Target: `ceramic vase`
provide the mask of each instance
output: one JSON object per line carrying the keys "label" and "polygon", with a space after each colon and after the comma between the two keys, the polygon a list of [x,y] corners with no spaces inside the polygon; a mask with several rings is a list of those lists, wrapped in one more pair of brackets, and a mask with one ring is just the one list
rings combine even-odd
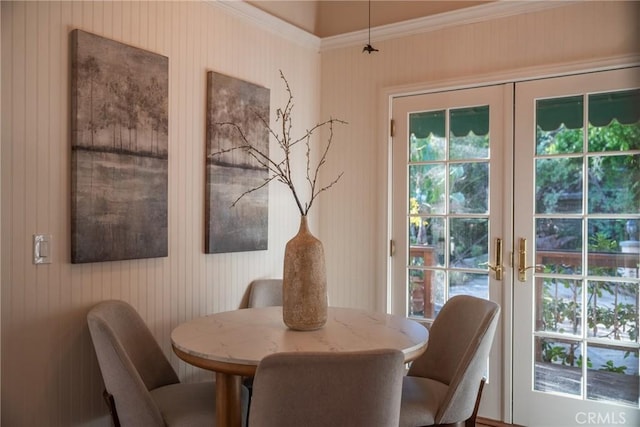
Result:
{"label": "ceramic vase", "polygon": [[294,330],[307,331],[319,329],[325,325],[327,318],[327,296],[325,260],[322,242],[312,235],[308,228],[306,216],[302,216],[298,233],[286,244],[284,258],[283,285],[283,318],[285,325]]}

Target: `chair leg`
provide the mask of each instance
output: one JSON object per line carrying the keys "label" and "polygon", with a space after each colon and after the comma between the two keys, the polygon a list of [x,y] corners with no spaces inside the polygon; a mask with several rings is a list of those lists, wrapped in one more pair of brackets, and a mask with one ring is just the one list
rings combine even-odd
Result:
{"label": "chair leg", "polygon": [[451,424],[439,424],[432,426],[423,426],[426,427],[476,427],[476,419],[481,399],[483,388],[486,382],[486,378],[482,377],[478,391],[476,400],[472,414],[468,419],[464,421]]}
{"label": "chair leg", "polygon": [[473,412],[471,416],[465,421],[465,427],[475,427],[476,425],[476,419],[478,411],[480,404],[483,388],[485,384],[486,380],[487,379],[483,377],[481,380],[476,400]]}
{"label": "chair leg", "polygon": [[108,407],[114,426],[115,427],[121,427],[117,413],[115,405],[115,401],[112,395],[105,389],[103,392],[103,397]]}

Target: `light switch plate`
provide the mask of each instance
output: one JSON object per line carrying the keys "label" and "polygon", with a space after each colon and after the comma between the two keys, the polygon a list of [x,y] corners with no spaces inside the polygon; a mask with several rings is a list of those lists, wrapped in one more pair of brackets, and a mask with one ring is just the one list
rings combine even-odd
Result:
{"label": "light switch plate", "polygon": [[49,234],[34,234],[33,237],[33,264],[47,264],[52,262],[52,248],[51,244],[52,236]]}

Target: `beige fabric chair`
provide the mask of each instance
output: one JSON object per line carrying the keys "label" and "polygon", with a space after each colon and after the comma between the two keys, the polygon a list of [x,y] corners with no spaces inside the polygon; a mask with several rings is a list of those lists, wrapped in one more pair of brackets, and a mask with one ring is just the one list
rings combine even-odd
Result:
{"label": "beige fabric chair", "polygon": [[[146,325],[134,308],[125,302],[112,300],[101,302],[91,309],[87,316],[90,332],[107,392],[111,395],[114,408],[110,408],[116,425],[149,427],[180,426],[187,426],[191,427],[204,426],[210,427],[215,425],[215,403],[216,395],[214,382],[188,383],[180,383],[177,375]],[[247,397],[246,390],[243,394],[243,404],[246,409]]]}
{"label": "beige fabric chair", "polygon": [[[283,306],[283,300],[282,279],[258,279],[251,282],[249,289],[249,294],[246,308],[260,308],[274,306]],[[243,380],[243,385],[249,390],[249,396],[252,396],[253,377],[245,377]]]}
{"label": "beige fabric chair", "polygon": [[250,291],[248,301],[248,308],[254,308],[274,306],[283,306],[282,285],[282,279],[259,279],[253,281],[250,286]]}
{"label": "beige fabric chair", "polygon": [[451,298],[443,307],[431,327],[427,349],[421,356],[412,363],[408,372],[403,381],[400,427],[410,427],[455,424],[465,422],[471,417],[475,418],[475,408],[477,398],[482,389],[482,382],[487,360],[499,318],[500,307],[494,302],[466,295],[459,295]]}
{"label": "beige fabric chair", "polygon": [[388,349],[363,352],[339,353],[278,353],[265,357],[258,366],[255,379],[248,427],[397,427],[399,414],[402,378],[404,374],[404,357],[400,351]]}

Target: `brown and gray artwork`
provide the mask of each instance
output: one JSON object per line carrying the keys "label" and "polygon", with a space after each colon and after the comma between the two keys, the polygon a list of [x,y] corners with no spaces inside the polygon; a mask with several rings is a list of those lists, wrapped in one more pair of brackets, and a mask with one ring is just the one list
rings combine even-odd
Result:
{"label": "brown and gray artwork", "polygon": [[207,144],[205,212],[205,253],[219,253],[264,250],[268,249],[268,190],[269,170],[261,162],[244,150],[236,148],[249,143],[268,156],[269,150],[269,121],[270,91],[266,88],[216,72],[207,72]]}
{"label": "brown and gray artwork", "polygon": [[82,263],[167,256],[168,227],[167,214],[168,178],[168,57],[127,45],[79,30],[71,32],[72,47],[71,122],[72,183],[71,196],[71,262]]}

